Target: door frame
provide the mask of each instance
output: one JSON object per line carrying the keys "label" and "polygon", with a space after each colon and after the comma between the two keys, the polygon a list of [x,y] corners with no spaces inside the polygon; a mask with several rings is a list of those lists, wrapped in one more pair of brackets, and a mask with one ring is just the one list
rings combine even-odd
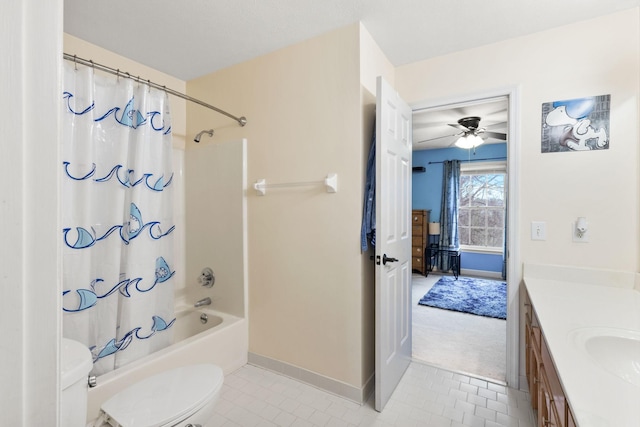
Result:
{"label": "door frame", "polygon": [[507,97],[508,107],[507,153],[508,193],[507,226],[507,308],[506,331],[506,382],[509,387],[520,389],[520,355],[519,334],[520,304],[519,287],[522,280],[522,265],[520,259],[519,216],[520,206],[519,193],[520,171],[520,158],[519,154],[520,140],[520,86],[514,85],[476,93],[452,97],[423,101],[411,104],[412,110],[439,109],[451,105],[461,104],[501,97]]}

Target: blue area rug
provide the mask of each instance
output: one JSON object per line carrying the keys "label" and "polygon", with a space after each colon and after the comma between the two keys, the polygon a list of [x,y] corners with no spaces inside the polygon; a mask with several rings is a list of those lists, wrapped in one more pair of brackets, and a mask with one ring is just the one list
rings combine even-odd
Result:
{"label": "blue area rug", "polygon": [[422,305],[468,313],[488,317],[506,319],[506,302],[507,288],[505,282],[491,280],[460,277],[457,280],[449,276],[444,276],[427,292],[418,303]]}

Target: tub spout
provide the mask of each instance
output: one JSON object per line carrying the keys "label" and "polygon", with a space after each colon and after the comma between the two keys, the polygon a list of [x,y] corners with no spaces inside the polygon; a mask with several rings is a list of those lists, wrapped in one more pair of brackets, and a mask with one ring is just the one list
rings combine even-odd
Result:
{"label": "tub spout", "polygon": [[198,308],[206,305],[211,305],[211,301],[212,302],[210,297],[206,297],[198,301],[194,304],[194,307]]}

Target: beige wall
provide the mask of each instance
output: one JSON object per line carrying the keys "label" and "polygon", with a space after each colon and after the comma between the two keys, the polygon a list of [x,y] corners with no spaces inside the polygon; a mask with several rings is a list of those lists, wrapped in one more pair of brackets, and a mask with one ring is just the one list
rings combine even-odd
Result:
{"label": "beige wall", "polygon": [[[413,103],[491,90],[517,84],[520,89],[520,113],[519,148],[520,179],[518,212],[521,260],[527,262],[637,271],[639,267],[639,150],[638,146],[639,44],[638,8],[623,12],[479,48],[399,67],[396,71],[396,87],[406,100]],[[596,152],[554,153],[541,154],[540,150],[541,128],[541,103],[601,94],[611,94],[610,149]],[[571,224],[578,216],[586,216],[589,222],[590,243],[572,243]],[[534,241],[530,238],[530,221],[547,221],[547,241]]]}
{"label": "beige wall", "polygon": [[330,194],[321,186],[268,189],[265,196],[257,196],[254,190],[248,191],[250,352],[287,363],[356,387],[363,385],[362,312],[362,275],[359,239],[363,177],[359,56],[359,24],[350,26],[189,82],[187,92],[234,114],[247,116],[248,124],[241,128],[232,120],[188,107],[189,141],[198,130],[214,127],[216,131],[215,142],[248,138],[248,186],[263,177],[268,184],[320,181],[329,173],[338,173],[338,193]]}

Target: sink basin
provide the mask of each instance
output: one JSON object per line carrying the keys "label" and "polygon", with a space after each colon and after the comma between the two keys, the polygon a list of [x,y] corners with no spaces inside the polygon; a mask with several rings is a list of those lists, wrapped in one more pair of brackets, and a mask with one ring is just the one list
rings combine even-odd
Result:
{"label": "sink basin", "polygon": [[587,353],[592,360],[603,369],[623,380],[640,388],[640,331],[610,328],[584,328],[575,330],[570,333],[571,338],[576,345]]}

